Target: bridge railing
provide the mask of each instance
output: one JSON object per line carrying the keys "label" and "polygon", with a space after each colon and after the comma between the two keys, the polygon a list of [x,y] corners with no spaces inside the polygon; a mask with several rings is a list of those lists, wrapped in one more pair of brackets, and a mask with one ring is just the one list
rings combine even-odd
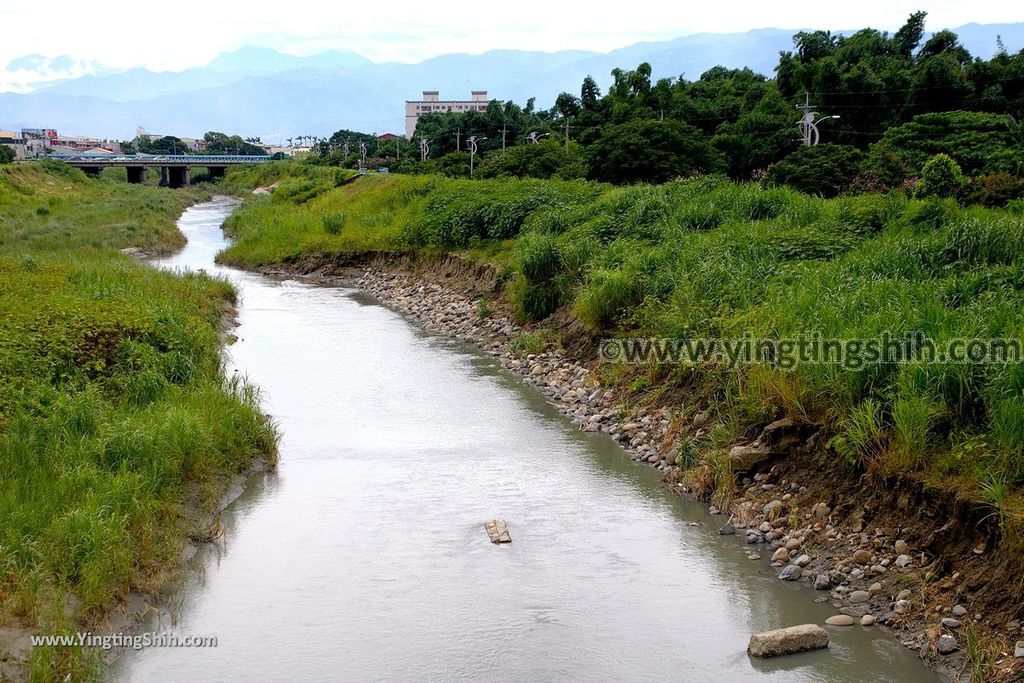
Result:
{"label": "bridge railing", "polygon": [[158,166],[163,165],[191,165],[195,166],[266,163],[272,159],[269,155],[152,155],[138,154],[134,155],[124,154],[52,154],[47,157],[73,164],[106,165],[118,165],[137,164]]}

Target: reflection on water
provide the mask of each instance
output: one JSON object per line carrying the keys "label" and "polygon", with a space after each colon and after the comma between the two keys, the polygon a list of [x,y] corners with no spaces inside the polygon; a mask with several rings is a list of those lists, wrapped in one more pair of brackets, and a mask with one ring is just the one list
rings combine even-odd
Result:
{"label": "reflection on water", "polygon": [[[882,630],[856,627],[834,632],[830,650],[763,662],[752,662],[744,652],[751,631],[822,620],[833,612],[806,588],[779,582],[768,563],[746,560],[742,539],[717,536],[722,517],[708,517],[702,506],[665,494],[653,469],[634,464],[608,437],[578,431],[537,393],[474,349],[416,330],[393,312],[350,290],[281,281],[213,266],[213,256],[224,244],[219,225],[235,204],[221,199],[186,211],[180,222],[190,245],[161,266],[203,268],[229,276],[241,291],[239,341],[230,349],[233,366],[259,384],[283,434],[279,473],[258,478],[223,517],[229,531],[222,546],[205,548],[196,560],[203,568],[180,590],[179,634],[217,634],[220,646],[206,650],[162,649],[128,653],[117,663],[114,674],[125,680],[436,680],[478,678],[491,680],[610,679],[627,680],[930,681],[937,678]],[[482,524],[495,516],[507,520],[514,542],[499,547],[488,542]]]}

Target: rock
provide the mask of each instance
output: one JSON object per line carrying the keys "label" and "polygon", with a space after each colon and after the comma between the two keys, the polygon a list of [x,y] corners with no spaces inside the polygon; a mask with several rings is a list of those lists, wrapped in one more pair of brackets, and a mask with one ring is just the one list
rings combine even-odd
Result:
{"label": "rock", "polygon": [[775,630],[752,635],[747,649],[748,655],[765,658],[825,648],[829,645],[829,637],[826,630],[815,624],[804,624]]}
{"label": "rock", "polygon": [[823,520],[827,518],[831,512],[831,510],[827,504],[823,502],[819,502],[812,508],[812,512],[814,516],[818,519]]}
{"label": "rock", "polygon": [[731,523],[727,522],[726,524],[719,529],[719,534],[724,536],[725,535],[734,535],[736,532],[736,527]]}
{"label": "rock", "polygon": [[757,553],[752,552],[747,554],[748,559],[753,560],[751,561],[756,561],[761,559],[761,555]]}
{"label": "rock", "polygon": [[873,595],[882,591],[884,586],[879,582],[875,582],[869,587],[868,592]]}
{"label": "rock", "polygon": [[905,589],[899,592],[896,597],[896,601],[902,600],[906,600],[910,598],[912,594],[911,590]]}
{"label": "rock", "polygon": [[958,648],[957,640],[952,636],[948,634],[944,634],[939,637],[936,647],[938,654],[947,655],[954,653]]}
{"label": "rock", "polygon": [[796,558],[793,563],[802,568],[805,567],[811,563],[812,559],[809,555],[803,554]]}
{"label": "rock", "polygon": [[800,579],[803,572],[802,568],[791,563],[783,568],[778,576],[779,579],[785,581],[795,581]]}
{"label": "rock", "polygon": [[850,626],[854,624],[854,618],[848,615],[842,614],[834,615],[825,620],[825,624],[835,626]]}
{"label": "rock", "polygon": [[708,421],[710,416],[708,411],[700,411],[693,416],[692,425],[696,428],[700,428],[704,426]]}
{"label": "rock", "polygon": [[763,522],[759,525],[758,529],[762,534],[766,534],[772,531],[772,525],[768,522]]}
{"label": "rock", "polygon": [[831,586],[831,581],[829,575],[824,572],[816,575],[813,584],[814,590],[828,590]]}
{"label": "rock", "polygon": [[773,500],[765,505],[762,510],[763,514],[767,520],[772,520],[777,519],[782,513],[785,504],[780,500]]}
{"label": "rock", "polygon": [[947,617],[941,619],[941,626],[951,629],[958,629],[961,625],[961,621],[955,618]]}
{"label": "rock", "polygon": [[771,558],[771,562],[789,562],[789,552],[783,547],[779,547],[773,554]]}
{"label": "rock", "polygon": [[867,602],[870,598],[870,593],[867,591],[860,590],[856,590],[851,592],[849,596],[849,601],[853,604],[858,604]]}
{"label": "rock", "polygon": [[716,515],[721,514],[721,511],[715,506],[713,505],[709,507],[708,512],[711,515]]}
{"label": "rock", "polygon": [[860,622],[862,626],[870,626],[875,623],[876,619],[873,615],[869,614],[864,614],[866,615],[862,616]]}
{"label": "rock", "polygon": [[894,549],[897,554],[900,555],[908,554],[910,549],[908,544],[904,540],[900,539],[895,542]]}
{"label": "rock", "polygon": [[800,539],[796,538],[792,538],[786,542],[785,546],[787,550],[797,550],[802,544]]}
{"label": "rock", "polygon": [[1015,646],[1014,655],[1015,658],[1024,658],[1024,640],[1016,642]]}
{"label": "rock", "polygon": [[910,555],[906,554],[900,554],[895,561],[895,565],[898,567],[906,567],[912,563],[913,559]]}
{"label": "rock", "polygon": [[908,611],[910,607],[909,601],[905,599],[895,601],[897,602],[894,605],[894,611],[898,614],[902,614]]}
{"label": "rock", "polygon": [[967,609],[963,605],[957,604],[952,608],[951,612],[954,617],[961,618],[967,614]]}

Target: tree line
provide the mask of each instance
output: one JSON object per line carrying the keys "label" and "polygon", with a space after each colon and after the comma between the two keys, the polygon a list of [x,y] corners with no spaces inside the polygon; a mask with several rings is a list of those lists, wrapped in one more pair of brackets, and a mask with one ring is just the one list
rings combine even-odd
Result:
{"label": "tree line", "polygon": [[[764,179],[826,196],[847,192],[914,188],[927,162],[940,153],[950,158],[977,191],[997,193],[982,200],[990,204],[1024,193],[1024,137],[1019,123],[1024,115],[1024,50],[1011,55],[998,39],[991,58],[972,57],[952,31],[940,31],[925,39],[925,12],[915,12],[895,34],[867,28],[847,36],[819,30],[795,34],[793,50],[781,52],[773,79],[748,69],[714,67],[695,80],[664,78],[653,81],[651,65],[644,63],[631,70],[613,69],[611,86],[603,94],[594,78],[585,77],[578,94],[561,92],[550,109],[537,109],[533,98],[524,105],[493,100],[484,112],[431,113],[420,116],[414,139],[381,142],[372,136],[343,130],[319,144],[319,163],[355,166],[359,158],[358,141],[366,142],[369,166],[389,165],[395,171],[468,175],[467,139],[474,135],[480,143],[477,171],[481,177],[582,177],[615,183],[660,182],[676,177],[704,173],[722,173],[739,180]],[[820,113],[840,117],[819,123],[823,146],[803,147],[798,139],[797,121],[805,101]],[[429,139],[430,159],[422,163],[419,139]],[[526,142],[529,133],[538,133],[539,145]],[[347,157],[341,145],[349,140]]]}

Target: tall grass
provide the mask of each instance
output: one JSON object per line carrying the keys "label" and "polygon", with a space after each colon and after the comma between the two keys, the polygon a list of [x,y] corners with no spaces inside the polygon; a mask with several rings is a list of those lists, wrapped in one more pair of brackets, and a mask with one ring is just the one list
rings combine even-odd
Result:
{"label": "tall grass", "polygon": [[[191,525],[185,504],[213,505],[228,475],[248,469],[256,456],[276,453],[276,437],[251,386],[225,381],[218,333],[223,313],[236,296],[227,282],[202,275],[180,276],[156,270],[114,251],[129,246],[163,251],[184,241],[173,224],[182,207],[205,194],[137,186],[106,179],[92,180],[63,166],[27,165],[0,168],[0,608],[33,628],[71,628],[64,601],[73,594],[81,611],[69,614],[73,623],[98,619],[131,589],[147,589],[177,557]],[[39,649],[33,653],[34,676],[40,679],[79,678],[90,670],[77,653]]]}

